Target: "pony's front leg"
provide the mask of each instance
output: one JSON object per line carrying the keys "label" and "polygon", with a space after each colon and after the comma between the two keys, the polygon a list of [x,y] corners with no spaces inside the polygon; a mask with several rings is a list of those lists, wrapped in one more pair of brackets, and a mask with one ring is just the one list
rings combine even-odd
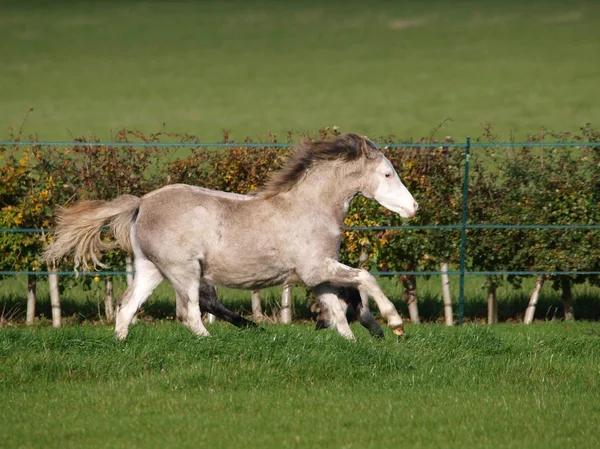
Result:
{"label": "pony's front leg", "polygon": [[177,311],[176,312],[177,316],[188,329],[197,336],[208,336],[210,335],[202,322],[199,304],[200,294],[199,290],[200,286],[200,266],[197,261],[183,260],[173,260],[163,261],[161,269],[165,277],[171,282],[176,294]]}
{"label": "pony's front leg", "polygon": [[321,307],[324,308],[325,316],[327,316],[327,323],[324,323],[323,327],[335,327],[340,335],[350,340],[354,340],[355,338],[350,328],[346,315],[347,303],[339,300],[337,293],[337,289],[330,284],[324,283],[313,288],[313,293],[319,302]]}
{"label": "pony's front leg", "polygon": [[372,298],[376,302],[381,314],[386,320],[388,325],[396,335],[402,336],[404,333],[403,322],[401,317],[392,303],[385,295],[379,286],[375,278],[365,270],[353,268],[345,265],[334,259],[328,259],[318,266],[318,271],[313,269],[312,274],[308,279],[304,280],[309,286],[311,283],[318,284],[325,282],[329,282],[333,284],[348,287],[353,287]]}
{"label": "pony's front leg", "polygon": [[187,300],[185,300],[175,291],[176,301],[176,319],[180,322],[186,326],[188,325],[188,305]]}
{"label": "pony's front leg", "polygon": [[209,336],[210,334],[202,322],[199,304],[199,290],[197,284],[189,286],[186,291],[184,286],[178,283],[173,283],[176,293],[176,299],[178,307],[177,312],[177,317],[181,320],[182,324],[188,328],[193,334],[200,336]]}

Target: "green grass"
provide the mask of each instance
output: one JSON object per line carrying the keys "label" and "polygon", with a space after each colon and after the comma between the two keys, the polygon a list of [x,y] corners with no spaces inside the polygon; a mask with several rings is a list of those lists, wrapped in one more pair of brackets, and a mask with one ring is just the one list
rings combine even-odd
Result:
{"label": "green grass", "polygon": [[362,329],[355,329],[358,340],[353,344],[328,331],[316,332],[306,325],[264,327],[263,331],[240,331],[226,325],[211,325],[212,338],[196,338],[180,326],[163,323],[156,325],[135,325],[127,342],[115,342],[111,329],[103,326],[77,326],[57,330],[45,327],[0,329],[0,376],[2,447],[86,448],[118,447],[357,447],[450,447],[597,448],[600,442],[596,424],[600,416],[598,380],[600,373],[600,326],[591,323],[449,328],[438,326],[408,326],[406,338],[398,341],[387,331],[385,341],[372,340]]}
{"label": "green grass", "polygon": [[203,2],[65,1],[56,2],[4,2],[0,5],[1,51],[0,85],[4,86],[0,112],[0,135],[7,137],[10,124],[19,128],[30,107],[34,109],[26,123],[25,134],[38,133],[42,140],[68,139],[93,132],[105,141],[121,127],[139,128],[147,132],[159,130],[165,122],[168,130],[193,133],[208,141],[220,138],[222,129],[232,129],[234,138],[291,130],[311,132],[323,126],[339,125],[342,130],[404,138],[425,136],[447,117],[453,118],[437,134],[461,138],[479,135],[488,120],[505,139],[513,131],[519,139],[543,127],[575,131],[584,123],[600,121],[599,65],[593,55],[600,54],[600,6],[595,0],[560,1],[442,1],[300,2]]}

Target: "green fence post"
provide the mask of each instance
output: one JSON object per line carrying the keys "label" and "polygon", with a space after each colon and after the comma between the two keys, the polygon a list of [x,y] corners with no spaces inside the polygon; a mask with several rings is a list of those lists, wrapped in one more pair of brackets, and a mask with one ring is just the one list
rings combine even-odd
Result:
{"label": "green fence post", "polygon": [[468,204],[468,185],[469,181],[468,178],[469,172],[470,152],[471,146],[470,137],[467,137],[466,141],[465,162],[463,190],[462,218],[461,223],[461,241],[460,264],[460,278],[459,303],[458,324],[463,325],[464,309],[464,289],[465,273],[466,251],[466,237],[468,210],[467,208]]}

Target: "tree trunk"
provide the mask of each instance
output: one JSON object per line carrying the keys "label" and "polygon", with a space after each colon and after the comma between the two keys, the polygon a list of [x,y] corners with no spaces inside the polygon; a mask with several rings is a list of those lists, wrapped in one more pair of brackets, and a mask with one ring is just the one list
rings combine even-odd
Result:
{"label": "tree trunk", "polygon": [[48,269],[51,273],[48,276],[49,289],[51,306],[52,320],[53,326],[57,328],[61,326],[61,316],[60,297],[58,283],[58,276],[56,267],[52,267]]}
{"label": "tree trunk", "polygon": [[35,275],[29,274],[27,280],[27,305],[26,320],[26,324],[29,325],[33,324],[35,315],[36,297],[36,289],[37,279]]}
{"label": "tree trunk", "polygon": [[291,324],[292,316],[292,287],[289,285],[284,285],[282,293],[281,307],[280,316],[280,322],[284,324]]}
{"label": "tree trunk", "polygon": [[254,290],[251,292],[251,296],[252,310],[254,319],[258,322],[262,321],[263,317],[262,311],[260,294],[260,290]]}
{"label": "tree trunk", "polygon": [[409,314],[410,319],[412,323],[416,324],[420,323],[417,300],[417,294],[416,275],[407,275],[402,277],[402,283],[405,290],[403,294],[403,300],[407,302]]}
{"label": "tree trunk", "polygon": [[564,307],[564,317],[565,321],[574,321],[573,298],[572,296],[571,283],[570,279],[564,277],[561,281],[562,295]]}
{"label": "tree trunk", "polygon": [[115,311],[113,295],[113,280],[111,276],[106,276],[105,279],[105,295],[104,293],[105,311],[106,319],[108,323],[112,323],[115,318]]}
{"label": "tree trunk", "polygon": [[497,291],[497,285],[494,283],[489,283],[488,288],[488,324],[496,324],[498,321],[498,314]]}
{"label": "tree trunk", "polygon": [[127,255],[125,260],[126,262],[126,270],[127,274],[126,275],[126,280],[127,286],[130,286],[133,282],[133,264],[132,259],[130,255]]}
{"label": "tree trunk", "polygon": [[444,309],[445,322],[446,326],[453,326],[453,318],[452,303],[449,277],[447,273],[448,271],[448,265],[445,261],[441,265],[441,273],[442,290]]}
{"label": "tree trunk", "polygon": [[536,306],[539,299],[539,295],[544,282],[544,277],[540,275],[537,279],[535,287],[530,297],[530,299],[525,315],[524,320],[524,324],[531,324],[534,318]]}

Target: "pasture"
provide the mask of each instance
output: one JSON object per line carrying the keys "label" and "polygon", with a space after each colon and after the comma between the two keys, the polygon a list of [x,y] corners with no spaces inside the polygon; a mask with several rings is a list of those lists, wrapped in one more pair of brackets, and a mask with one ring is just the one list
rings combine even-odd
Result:
{"label": "pasture", "polygon": [[286,131],[313,132],[321,127],[337,125],[343,130],[375,136],[392,134],[402,139],[426,136],[445,119],[450,118],[435,135],[463,140],[466,135],[479,136],[486,122],[491,122],[501,137],[522,139],[541,128],[574,131],[589,121],[596,125],[600,119],[599,66],[593,55],[600,54],[600,5],[596,0],[560,1],[398,1],[305,1],[288,3],[272,1],[181,2],[89,1],[26,2],[9,0],[0,3],[1,53],[0,85],[4,86],[0,108],[0,131],[7,138],[9,125],[18,128],[31,107],[24,134],[37,134],[41,140],[67,140],[91,133],[106,141],[124,126],[150,132],[161,129],[198,135],[204,141],[220,140],[223,128],[231,130],[233,139],[267,134],[270,130],[283,136]]}
{"label": "pasture", "polygon": [[262,330],[241,331],[222,324],[209,325],[213,338],[196,338],[181,326],[163,322],[156,325],[135,325],[127,342],[117,342],[108,326],[8,328],[0,332],[1,447],[88,448],[119,447],[330,447],[483,448],[504,447],[553,448],[565,447],[596,448],[600,443],[597,423],[600,418],[598,379],[600,375],[600,327],[595,323],[549,323],[532,326],[466,326],[450,329],[435,325],[407,327],[407,337],[398,341],[386,328],[386,340],[372,340],[364,329],[354,328],[358,340],[352,344],[330,331],[314,332],[312,325],[264,326]]}

